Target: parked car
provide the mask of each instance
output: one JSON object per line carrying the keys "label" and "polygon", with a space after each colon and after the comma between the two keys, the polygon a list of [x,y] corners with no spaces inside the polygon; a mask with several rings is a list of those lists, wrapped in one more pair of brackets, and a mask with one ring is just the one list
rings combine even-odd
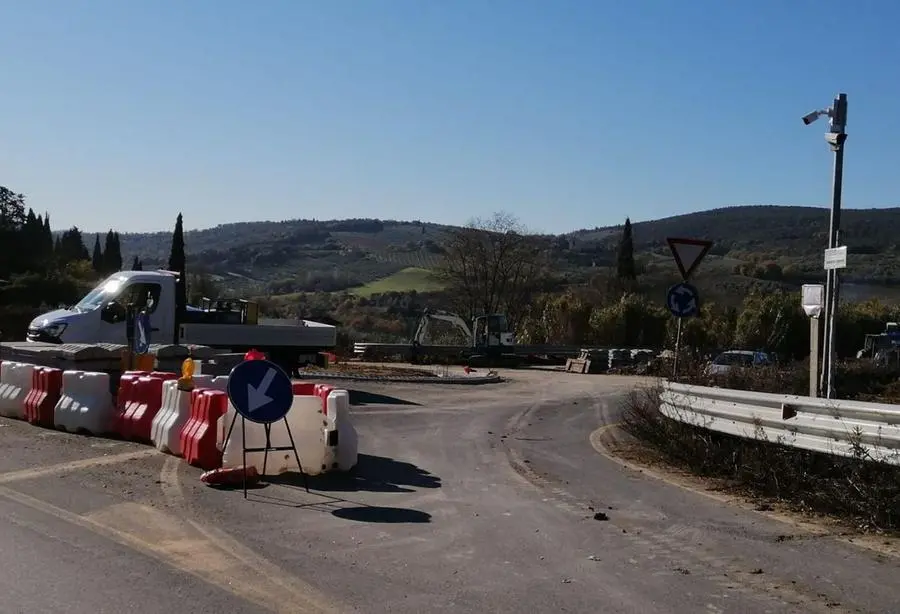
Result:
{"label": "parked car", "polygon": [[735,368],[751,368],[772,365],[772,358],[767,354],[763,352],[746,350],[730,350],[721,353],[708,365],[706,371],[707,375],[716,376],[725,375]]}

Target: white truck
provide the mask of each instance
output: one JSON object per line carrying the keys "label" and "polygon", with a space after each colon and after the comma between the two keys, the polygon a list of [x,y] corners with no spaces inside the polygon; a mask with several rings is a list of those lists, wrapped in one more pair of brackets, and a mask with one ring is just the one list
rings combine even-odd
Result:
{"label": "white truck", "polygon": [[104,343],[127,344],[126,320],[127,304],[145,310],[149,314],[151,343],[209,346],[234,352],[243,352],[253,348],[266,352],[271,359],[287,369],[290,374],[301,365],[321,363],[320,352],[336,347],[336,328],[330,325],[304,320],[259,320],[255,303],[237,300],[207,301],[200,307],[178,306],[176,297],[177,273],[169,271],[124,271],[113,274],[99,284],[75,305],[40,315],[29,324],[26,341],[57,343]]}

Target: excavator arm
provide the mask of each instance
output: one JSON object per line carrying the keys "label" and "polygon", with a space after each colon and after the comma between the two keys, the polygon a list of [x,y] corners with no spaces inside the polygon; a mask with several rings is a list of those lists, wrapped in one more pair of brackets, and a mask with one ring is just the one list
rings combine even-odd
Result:
{"label": "excavator arm", "polygon": [[420,320],[412,342],[418,345],[424,345],[428,335],[429,324],[433,320],[446,322],[454,326],[463,333],[470,342],[473,340],[473,334],[468,324],[459,315],[445,311],[430,311],[426,310],[423,314]]}

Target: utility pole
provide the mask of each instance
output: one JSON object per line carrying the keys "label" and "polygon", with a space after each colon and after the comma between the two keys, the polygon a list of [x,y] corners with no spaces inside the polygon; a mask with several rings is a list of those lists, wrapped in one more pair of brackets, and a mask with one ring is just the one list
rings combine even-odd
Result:
{"label": "utility pole", "polygon": [[820,395],[829,399],[834,397],[834,369],[836,322],[836,317],[839,307],[839,268],[846,268],[846,260],[829,262],[829,255],[840,247],[840,231],[843,175],[844,145],[846,140],[847,96],[844,92],[835,97],[832,106],[827,109],[815,111],[803,117],[804,124],[809,125],[823,115],[830,117],[830,130],[824,135],[834,154],[834,162],[828,244],[825,261],[826,277],[824,315],[825,330],[822,348],[822,371],[820,387]]}

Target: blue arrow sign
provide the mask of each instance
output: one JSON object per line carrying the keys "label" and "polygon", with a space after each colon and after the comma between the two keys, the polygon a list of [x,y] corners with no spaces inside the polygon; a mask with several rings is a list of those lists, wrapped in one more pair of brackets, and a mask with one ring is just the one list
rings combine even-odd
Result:
{"label": "blue arrow sign", "polygon": [[679,283],[669,288],[667,295],[667,306],[672,314],[676,317],[682,318],[687,317],[694,317],[699,315],[699,295],[697,290],[693,285],[686,283]]}
{"label": "blue arrow sign", "polygon": [[138,354],[145,354],[149,352],[150,340],[150,332],[151,326],[149,316],[146,312],[142,311],[135,316],[135,334],[133,351]]}
{"label": "blue arrow sign", "polygon": [[267,360],[247,360],[232,368],[227,385],[227,394],[237,413],[246,419],[256,423],[268,424],[278,421],[286,416],[293,403],[293,390],[290,378],[279,366]]}

